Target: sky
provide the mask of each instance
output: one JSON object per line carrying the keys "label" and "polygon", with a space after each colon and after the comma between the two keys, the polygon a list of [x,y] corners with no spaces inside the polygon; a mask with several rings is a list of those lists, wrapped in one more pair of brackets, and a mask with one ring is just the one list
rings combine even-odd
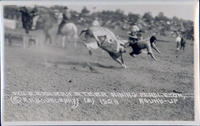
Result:
{"label": "sky", "polygon": [[[158,15],[159,12],[164,12],[164,15],[171,18],[171,17],[176,16],[179,18],[185,19],[188,20],[193,20],[194,18],[195,5],[194,2],[180,2],[176,3],[172,2],[171,3],[167,2],[161,3],[156,2],[154,3],[142,3],[120,4],[115,4],[117,5],[111,4],[105,4],[89,5],[87,4],[83,5],[79,5],[69,6],[69,9],[80,11],[83,7],[84,6],[86,6],[89,10],[93,11],[112,10],[120,9],[124,11],[126,15],[129,12],[142,15],[146,12],[152,12],[150,13],[154,16]],[[94,9],[95,8],[97,9]]]}
{"label": "sky", "polygon": [[[67,2],[59,1],[59,0],[56,2],[38,2],[39,4],[43,3],[41,4],[45,6],[58,5],[66,5],[71,10],[75,10],[80,12],[83,7],[86,6],[91,12],[93,11],[112,10],[120,9],[124,11],[126,15],[129,12],[142,15],[146,12],[152,12],[150,13],[154,16],[158,15],[159,12],[164,12],[164,15],[170,18],[174,17],[172,16],[178,16],[176,17],[188,20],[193,20],[194,18],[195,4],[195,0],[139,0],[116,0],[113,2],[114,0],[93,0],[91,3],[91,0],[86,0],[84,1],[80,0],[76,0],[76,2],[69,0]],[[35,3],[33,1],[32,3],[28,2],[29,6],[34,6]],[[25,2],[23,2],[23,4],[28,4]],[[21,4],[20,2],[17,4]]]}

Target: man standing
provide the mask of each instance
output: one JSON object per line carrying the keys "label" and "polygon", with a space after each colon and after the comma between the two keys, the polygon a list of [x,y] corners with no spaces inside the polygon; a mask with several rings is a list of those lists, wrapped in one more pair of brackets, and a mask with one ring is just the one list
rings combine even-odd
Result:
{"label": "man standing", "polygon": [[97,17],[96,17],[94,21],[92,22],[92,26],[100,26],[100,24]]}
{"label": "man standing", "polygon": [[177,51],[180,50],[181,37],[182,36],[178,33],[176,40],[176,47],[177,49],[176,48]]}
{"label": "man standing", "polygon": [[61,31],[63,27],[67,22],[68,21],[71,19],[71,15],[69,11],[68,12],[68,7],[67,6],[63,8],[63,12],[62,16],[63,14],[62,20],[58,28],[57,33],[57,34],[61,34]]}
{"label": "man standing", "polygon": [[185,46],[186,42],[184,38],[182,36],[181,38],[181,42],[180,51],[182,48],[183,52],[185,50]]}

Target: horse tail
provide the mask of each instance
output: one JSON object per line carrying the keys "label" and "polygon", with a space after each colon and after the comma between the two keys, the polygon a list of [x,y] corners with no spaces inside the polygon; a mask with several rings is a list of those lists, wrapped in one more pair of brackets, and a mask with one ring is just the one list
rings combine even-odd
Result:
{"label": "horse tail", "polygon": [[77,46],[78,34],[78,30],[75,24],[73,24],[72,22],[71,27],[73,31],[73,35],[74,43],[75,48]]}

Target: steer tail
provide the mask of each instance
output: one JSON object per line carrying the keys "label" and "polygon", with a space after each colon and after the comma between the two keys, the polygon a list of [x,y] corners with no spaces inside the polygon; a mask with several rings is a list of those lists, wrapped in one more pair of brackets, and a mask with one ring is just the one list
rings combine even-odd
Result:
{"label": "steer tail", "polygon": [[85,29],[81,31],[79,35],[80,36],[84,33],[88,32],[88,29]]}
{"label": "steer tail", "polygon": [[88,29],[85,29],[81,31],[79,35],[80,39],[83,40],[81,42],[84,46],[88,47],[87,46],[83,41],[86,41],[82,39],[81,39],[81,35],[84,33],[87,33],[88,31]]}

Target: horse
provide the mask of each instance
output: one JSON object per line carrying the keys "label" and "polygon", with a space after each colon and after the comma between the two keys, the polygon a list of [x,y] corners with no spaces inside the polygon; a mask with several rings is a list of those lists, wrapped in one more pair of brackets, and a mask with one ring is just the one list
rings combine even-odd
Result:
{"label": "horse", "polygon": [[70,22],[71,23],[66,23],[61,30],[62,42],[62,47],[65,48],[66,46],[66,40],[68,40],[69,42],[69,40],[73,42],[74,44],[75,49],[77,45],[78,34],[78,30],[75,24]]}
{"label": "horse", "polygon": [[23,7],[19,9],[20,14],[21,12],[21,17],[22,25],[24,29],[26,34],[29,34],[29,32],[31,29],[33,23],[33,19],[35,15],[36,16],[34,12],[31,11],[30,13],[29,10],[25,7]]}
{"label": "horse", "polygon": [[[41,30],[44,34],[45,38],[45,42],[43,43],[47,44],[48,40],[51,45],[53,40],[53,39],[52,35],[56,35],[56,33],[54,29],[56,27],[57,29],[58,25],[58,21],[57,17],[53,11],[48,8],[43,8],[41,7],[37,9],[38,13],[38,15],[37,20],[34,20],[34,17],[30,18],[28,18],[29,20],[29,22],[25,21],[22,21],[23,26],[27,26],[28,27],[23,27],[28,34],[30,32],[28,31],[32,31]],[[63,27],[61,36],[62,38],[62,46],[65,47],[65,41],[66,39],[70,40],[74,40],[74,44],[76,47],[76,42],[78,37],[77,37],[78,32],[77,28],[75,24],[71,22],[67,23]],[[27,12],[25,16],[22,13],[22,17],[31,17],[26,15],[32,15],[26,11]],[[31,29],[33,24],[37,25],[33,27],[35,27],[35,29]],[[37,23],[33,23],[33,19],[35,22]],[[53,37],[56,38],[58,37]],[[56,39],[55,41],[57,41]],[[73,38],[70,38],[71,37]]]}

